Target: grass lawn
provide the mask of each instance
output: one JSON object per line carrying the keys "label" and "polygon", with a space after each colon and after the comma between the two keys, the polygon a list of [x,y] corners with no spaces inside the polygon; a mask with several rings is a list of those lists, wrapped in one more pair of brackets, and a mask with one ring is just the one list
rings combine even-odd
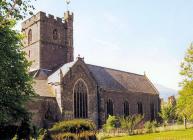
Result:
{"label": "grass lawn", "polygon": [[186,130],[181,130],[171,131],[156,133],[148,134],[140,135],[132,136],[128,136],[118,137],[110,138],[107,140],[193,140],[193,129],[188,129]]}

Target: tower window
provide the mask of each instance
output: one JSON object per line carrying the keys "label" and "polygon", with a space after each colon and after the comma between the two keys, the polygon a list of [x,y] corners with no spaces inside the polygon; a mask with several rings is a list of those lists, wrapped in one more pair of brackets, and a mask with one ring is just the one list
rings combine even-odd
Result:
{"label": "tower window", "polygon": [[129,116],[130,109],[129,108],[129,104],[126,100],[124,103],[124,109],[123,107],[124,115],[125,116]]}
{"label": "tower window", "polygon": [[143,115],[143,107],[141,102],[139,102],[137,103],[138,109],[138,114]]}
{"label": "tower window", "polygon": [[79,80],[76,84],[74,88],[74,117],[77,118],[87,118],[88,116],[87,109],[88,111],[87,98],[87,89],[85,83],[81,80]]}
{"label": "tower window", "polygon": [[113,103],[111,99],[108,99],[107,104],[106,108],[107,106],[107,118],[108,116],[109,115],[113,115]]}
{"label": "tower window", "polygon": [[54,29],[53,32],[53,39],[56,40],[58,39],[58,33],[57,29]]}
{"label": "tower window", "polygon": [[32,32],[31,28],[28,32],[28,44],[29,46],[32,42]]}

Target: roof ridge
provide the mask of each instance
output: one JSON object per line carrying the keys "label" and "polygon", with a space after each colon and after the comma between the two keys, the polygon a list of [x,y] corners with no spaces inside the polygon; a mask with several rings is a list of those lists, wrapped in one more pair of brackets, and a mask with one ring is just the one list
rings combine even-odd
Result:
{"label": "roof ridge", "polygon": [[116,71],[121,72],[123,72],[129,74],[133,74],[139,76],[143,76],[145,75],[135,73],[129,72],[123,70],[113,69],[115,68],[110,68],[102,66],[95,65],[91,64],[87,64],[85,65],[89,65],[93,66],[107,69]]}

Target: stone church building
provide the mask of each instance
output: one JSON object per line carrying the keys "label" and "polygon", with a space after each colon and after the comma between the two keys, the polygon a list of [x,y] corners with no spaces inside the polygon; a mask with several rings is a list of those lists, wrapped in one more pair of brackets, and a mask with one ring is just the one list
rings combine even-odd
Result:
{"label": "stone church building", "polygon": [[145,120],[153,120],[157,118],[157,114],[160,109],[160,101],[158,92],[147,76],[113,69],[89,64],[86,63],[83,58],[78,57],[74,60],[73,33],[73,13],[68,11],[64,13],[64,21],[60,18],[40,12],[28,19],[22,23],[22,32],[27,36],[23,41],[27,59],[33,63],[30,69],[30,73],[33,77],[35,81],[33,85],[35,92],[39,95],[26,105],[33,114],[33,122],[40,126],[46,126],[44,124],[56,122],[60,120],[64,120],[76,118],[85,118],[93,120],[97,126],[102,126],[109,115],[125,116],[137,114],[143,114]]}

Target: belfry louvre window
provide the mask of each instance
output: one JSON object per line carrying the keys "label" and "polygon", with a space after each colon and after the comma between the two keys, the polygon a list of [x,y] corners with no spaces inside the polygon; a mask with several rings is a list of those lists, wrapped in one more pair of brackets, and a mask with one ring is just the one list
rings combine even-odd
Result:
{"label": "belfry louvre window", "polygon": [[129,116],[130,108],[129,109],[129,104],[126,100],[124,103],[124,108],[123,109],[125,118],[127,116]]}
{"label": "belfry louvre window", "polygon": [[138,109],[138,114],[143,115],[143,107],[141,102],[139,102],[137,103]]}
{"label": "belfry louvre window", "polygon": [[32,32],[31,28],[28,32],[28,44],[29,46],[32,42]]}
{"label": "belfry louvre window", "polygon": [[79,80],[76,84],[74,88],[74,117],[77,118],[86,118],[88,117],[88,113],[86,112],[88,112],[87,97],[87,89],[85,83],[83,81]]}
{"label": "belfry louvre window", "polygon": [[109,115],[113,115],[113,103],[111,99],[108,99],[107,104],[107,118],[108,116]]}

